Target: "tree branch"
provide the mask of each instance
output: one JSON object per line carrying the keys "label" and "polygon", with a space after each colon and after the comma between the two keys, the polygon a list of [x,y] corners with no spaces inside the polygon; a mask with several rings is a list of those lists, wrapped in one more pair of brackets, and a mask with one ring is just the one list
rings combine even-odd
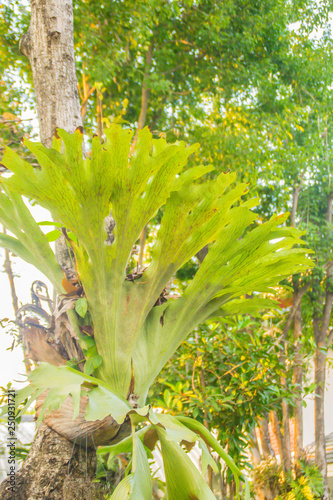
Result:
{"label": "tree branch", "polygon": [[291,213],[290,218],[290,222],[291,226],[295,227],[296,225],[296,217],[298,201],[300,192],[302,188],[305,171],[302,171],[302,172],[299,178],[300,182],[299,182],[298,186],[295,187],[293,194],[293,200]]}
{"label": "tree branch", "polygon": [[332,212],[333,196],[333,192],[331,192],[330,194],[329,192],[327,203],[327,209],[325,217],[325,219],[330,225],[332,222]]}
{"label": "tree branch", "polygon": [[149,77],[150,68],[152,63],[153,47],[153,41],[151,41],[147,51],[146,58],[146,62],[144,75],[143,80],[141,98],[141,105],[140,112],[138,120],[138,124],[131,148],[131,153],[133,153],[138,136],[138,132],[144,127],[146,120],[148,106],[149,92],[147,81]]}
{"label": "tree branch", "polygon": [[[14,277],[11,264],[9,251],[6,247],[5,250],[5,254],[4,269],[6,273],[8,276],[10,287],[12,299],[13,307],[15,314],[15,318],[18,310],[18,298],[16,292],[15,284],[14,281]],[[3,225],[3,234],[7,234],[6,228]]]}
{"label": "tree branch", "polygon": [[298,308],[304,295],[309,288],[311,284],[312,283],[307,283],[301,288],[295,292],[294,293],[294,298],[293,305],[287,319],[283,329],[282,335],[282,339],[286,338],[292,323],[293,319]]}
{"label": "tree branch", "polygon": [[[182,63],[170,70],[167,70],[161,73],[163,75],[165,75],[173,73],[177,71],[183,67],[185,63]],[[196,62],[200,60],[206,56],[208,54],[204,53],[199,56],[195,58],[194,58],[193,62]],[[186,75],[187,77],[190,73],[191,75],[191,71]]]}

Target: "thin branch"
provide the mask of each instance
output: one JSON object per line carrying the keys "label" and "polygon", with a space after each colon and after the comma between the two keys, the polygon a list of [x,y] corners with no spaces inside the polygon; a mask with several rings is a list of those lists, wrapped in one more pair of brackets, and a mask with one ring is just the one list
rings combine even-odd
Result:
{"label": "thin branch", "polygon": [[80,91],[80,87],[78,83],[78,86],[80,94],[80,98],[82,99],[81,106],[81,112],[82,122],[84,122],[87,110],[87,103],[89,99],[92,94],[96,89],[96,88],[95,84],[94,86],[90,88],[90,85],[86,76],[83,72],[82,79],[82,92]]}
{"label": "thin branch", "polygon": [[317,102],[314,96],[304,88],[301,88],[301,92],[302,91],[308,95],[316,104]]}
{"label": "thin branch", "polygon": [[[322,323],[321,321],[320,336],[322,340],[324,340],[327,334],[327,332],[329,325],[332,310],[333,302],[333,294],[329,290],[330,284],[328,283],[327,286],[326,297],[323,314]],[[330,277],[327,277],[328,282]]]}
{"label": "thin branch", "polygon": [[33,118],[25,119],[17,118],[19,119],[11,120],[0,120],[0,124],[6,124],[15,123],[19,123],[25,121],[31,121],[35,119]]}
{"label": "thin branch", "polygon": [[149,94],[149,90],[147,81],[148,81],[150,69],[152,63],[153,49],[153,41],[151,41],[147,51],[146,58],[146,62],[143,80],[142,86],[141,101],[141,105],[137,128],[132,144],[131,149],[131,153],[133,153],[138,136],[139,130],[141,130],[145,125],[147,115]]}
{"label": "thin branch", "polygon": [[[18,305],[18,298],[16,292],[14,280],[14,275],[12,269],[9,250],[5,247],[5,254],[4,269],[6,273],[8,276],[10,287],[12,299],[13,307],[15,314],[15,318],[19,308]],[[7,234],[6,228],[3,225],[3,234]]]}
{"label": "thin branch", "polygon": [[[182,63],[169,70],[167,70],[161,73],[163,75],[165,75],[173,73],[177,71],[183,67],[185,63]],[[194,57],[193,63],[194,63],[200,60],[206,56],[207,54],[208,53],[204,53],[199,56],[195,58]],[[186,75],[187,77],[190,73],[191,75],[191,71]]]}
{"label": "thin branch", "polygon": [[85,107],[89,99],[92,94],[96,89],[96,86],[92,86],[94,87],[91,87],[86,96],[82,101],[81,106],[81,114],[84,107]]}
{"label": "thin branch", "polygon": [[298,201],[300,192],[302,188],[304,175],[305,173],[305,169],[301,174],[299,178],[300,182],[299,182],[298,186],[295,187],[293,194],[293,201],[291,213],[290,218],[290,222],[291,226],[295,227],[296,225],[296,217]]}
{"label": "thin branch", "polygon": [[82,101],[81,105],[81,109],[86,105],[89,99],[89,98],[96,89],[96,87],[94,86],[92,87],[91,87],[87,95]]}
{"label": "thin branch", "polygon": [[96,105],[97,123],[97,133],[100,139],[101,140],[102,140],[103,132],[103,109],[102,100],[103,96],[101,91],[97,89],[97,101]]}

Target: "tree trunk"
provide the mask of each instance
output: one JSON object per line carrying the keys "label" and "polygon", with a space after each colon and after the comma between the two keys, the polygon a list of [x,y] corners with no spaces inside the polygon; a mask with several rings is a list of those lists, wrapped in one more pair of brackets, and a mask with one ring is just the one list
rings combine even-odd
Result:
{"label": "tree trunk", "polygon": [[263,454],[264,459],[268,459],[269,457],[274,456],[274,452],[271,446],[267,417],[266,417],[259,419],[259,429],[262,448]]}
{"label": "tree trunk", "polygon": [[[301,288],[296,290],[293,295],[293,305],[285,323],[283,330],[283,334],[284,350],[280,357],[280,360],[283,365],[285,370],[287,370],[287,362],[286,364],[287,356],[287,336],[301,303],[302,298],[310,286],[310,282]],[[285,400],[282,401],[283,425],[282,445],[283,451],[283,461],[281,455],[281,463],[283,464],[284,470],[289,470],[291,467],[291,445],[289,421],[290,421],[290,411],[288,402]],[[287,388],[287,375],[283,375],[281,378],[281,384]],[[297,197],[294,201],[297,205]]]}
{"label": "tree trunk", "polygon": [[105,499],[106,490],[101,488],[97,483],[93,483],[96,465],[96,454],[88,449],[75,446],[67,440],[59,435],[44,424],[42,424],[35,438],[29,453],[22,467],[16,474],[16,491],[12,492],[9,480],[3,481],[0,486],[0,500],[101,500]]}
{"label": "tree trunk", "polygon": [[283,445],[283,437],[281,433],[280,427],[277,415],[275,411],[271,411],[269,415],[272,431],[275,437],[278,449],[278,453],[282,464],[285,463],[285,451]]}
{"label": "tree trunk", "polygon": [[316,464],[324,479],[325,488],[324,497],[325,500],[329,498],[327,482],[327,465],[326,458],[325,435],[324,401],[325,391],[325,381],[326,359],[327,355],[326,351],[328,340],[330,333],[328,332],[333,302],[332,284],[333,274],[333,266],[330,262],[327,267],[325,301],[321,321],[319,318],[317,312],[314,313],[313,322],[314,333],[316,345],[315,360],[315,382],[316,386],[315,393],[315,450]]}
{"label": "tree trunk", "polygon": [[23,35],[20,44],[21,52],[28,57],[31,65],[36,99],[41,141],[45,146],[50,147],[52,143],[52,139],[57,127],[62,128],[71,133],[82,124],[74,57],[73,22],[72,0],[31,0],[31,22],[27,33]]}
{"label": "tree trunk", "polygon": [[253,428],[249,436],[249,452],[252,464],[255,467],[260,464],[261,460],[262,462],[262,457],[260,452],[257,438],[255,430]]}
{"label": "tree trunk", "polygon": [[295,416],[294,439],[295,446],[294,455],[295,460],[299,459],[303,452],[303,419],[302,396],[302,382],[303,374],[301,352],[300,354],[302,328],[301,317],[301,306],[299,306],[295,314],[294,321],[294,339],[295,343],[294,348],[294,384],[296,384],[298,393],[295,397],[295,411],[294,409]]}
{"label": "tree trunk", "polygon": [[284,457],[284,461],[283,466],[286,471],[291,469],[291,449],[290,430],[289,423],[290,417],[289,404],[284,400],[282,401],[283,423],[283,435]]}
{"label": "tree trunk", "polygon": [[322,475],[327,483],[327,465],[326,461],[325,438],[324,402],[325,380],[325,369],[326,355],[320,348],[320,344],[318,344],[315,355],[315,382],[316,386],[315,393],[315,410],[314,408],[315,416],[315,462]]}
{"label": "tree trunk", "polygon": [[138,119],[138,123],[135,135],[133,139],[131,148],[131,152],[133,152],[138,137],[138,133],[145,125],[148,107],[149,93],[149,88],[147,82],[152,63],[153,49],[153,41],[151,41],[146,54],[146,61],[144,74],[142,88],[141,99],[141,103],[140,114]]}

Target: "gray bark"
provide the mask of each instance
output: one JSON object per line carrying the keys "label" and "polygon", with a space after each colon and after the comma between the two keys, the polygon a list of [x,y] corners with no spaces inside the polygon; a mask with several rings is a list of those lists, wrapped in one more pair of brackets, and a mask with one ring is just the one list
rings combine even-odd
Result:
{"label": "gray bark", "polygon": [[278,455],[279,453],[281,463],[285,463],[285,452],[283,444],[283,437],[281,433],[279,421],[277,415],[275,411],[271,411],[269,415],[269,419],[271,424],[272,430],[275,436],[278,448]]}
{"label": "gray bark", "polygon": [[[78,91],[78,85],[75,67],[73,31],[73,15],[72,0],[31,0],[31,17],[29,29],[21,38],[20,47],[21,52],[28,57],[32,71],[41,142],[47,147],[51,147],[53,138],[58,127],[72,133],[77,127],[82,126],[81,110]],[[60,257],[59,261],[66,270],[71,266],[66,243],[63,235],[56,243],[57,252]]]}
{"label": "gray bark", "polygon": [[78,126],[82,126],[82,122],[75,67],[73,32],[73,12],[71,0],[31,0],[31,22],[27,33],[23,35],[20,44],[20,51],[29,58],[31,66],[36,99],[41,141],[45,146],[50,147],[52,143],[52,139],[57,127],[62,128],[69,132],[73,132]]}
{"label": "gray bark", "polygon": [[315,449],[316,465],[324,477],[325,487],[324,500],[328,499],[327,474],[327,467],[325,441],[325,427],[324,408],[325,386],[325,374],[327,353],[322,349],[328,347],[328,340],[330,336],[329,326],[333,303],[332,283],[333,275],[333,266],[330,264],[327,271],[325,301],[323,313],[321,319],[314,313],[313,324],[316,346],[315,358],[314,362],[315,366],[315,382],[316,386],[315,393]]}
{"label": "gray bark", "polygon": [[96,455],[84,447],[75,447],[68,441],[46,426],[42,424],[35,438],[28,456],[23,465],[16,475],[15,491],[11,491],[11,486],[8,480],[3,481],[0,486],[0,500],[104,500],[106,492],[97,484],[92,482],[95,474],[96,462]]}
{"label": "gray bark", "polygon": [[274,452],[272,448],[270,440],[268,423],[267,416],[265,416],[259,420],[259,425],[260,437],[262,446],[263,454],[264,459],[268,459],[270,456],[274,456]]}
{"label": "gray bark", "polygon": [[294,321],[294,343],[295,341],[294,350],[294,384],[296,384],[298,393],[295,397],[295,426],[294,431],[295,453],[295,460],[301,458],[303,451],[303,418],[302,395],[302,382],[303,374],[301,352],[300,354],[302,328],[301,315],[301,306],[299,306],[295,314]]}

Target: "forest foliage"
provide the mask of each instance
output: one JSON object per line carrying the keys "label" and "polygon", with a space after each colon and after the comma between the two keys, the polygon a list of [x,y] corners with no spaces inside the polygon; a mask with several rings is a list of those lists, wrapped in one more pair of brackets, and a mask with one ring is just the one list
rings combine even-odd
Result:
{"label": "forest foliage", "polygon": [[[105,305],[108,283],[113,283],[120,297],[126,288],[133,295],[144,294],[146,274],[157,284],[132,307],[134,318],[140,308],[148,312],[159,297],[161,285],[174,275],[173,294],[195,296],[192,283],[203,273],[213,287],[219,271],[225,284],[225,276],[220,268],[212,247],[203,261],[195,256],[213,237],[187,243],[184,235],[190,226],[189,211],[198,209],[202,196],[214,198],[214,187],[236,173],[238,180],[250,186],[246,194],[244,184],[236,194],[247,202],[257,195],[260,200],[248,225],[256,219],[257,233],[275,222],[271,217],[282,212],[292,212],[292,219],[282,219],[286,236],[291,224],[306,233],[307,245],[314,251],[312,272],[300,273],[286,268],[284,285],[292,285],[295,292],[278,290],[280,309],[271,308],[266,315],[242,317],[243,309],[223,307],[218,313],[237,313],[239,317],[219,320],[212,313],[207,327],[203,325],[212,295],[197,292],[197,301],[205,303],[201,316],[184,330],[188,333],[199,325],[158,377],[157,384],[150,389],[149,400],[169,411],[193,416],[210,429],[217,429],[219,440],[240,463],[248,461],[244,453],[251,432],[263,415],[274,410],[282,423],[281,401],[286,401],[293,416],[299,382],[295,382],[295,367],[301,366],[304,384],[308,362],[322,341],[326,353],[333,336],[320,337],[313,325],[323,326],[324,309],[331,292],[332,226],[332,183],[331,160],[332,103],[331,90],[332,44],[329,2],[255,0],[165,2],[141,0],[135,3],[126,1],[106,2],[74,0],[75,46],[84,131],[111,138],[117,123],[125,129],[148,125],[156,144],[184,141],[170,147],[190,154],[187,144],[201,143],[200,158],[203,164],[214,164],[215,168],[197,167],[200,155],[193,149],[185,176],[196,170],[191,198],[184,210],[183,225],[176,222],[175,215],[185,203],[180,191],[172,196],[164,209],[160,209],[174,187],[166,181],[166,191],[146,213],[140,200],[148,174],[142,171],[143,178],[120,177],[119,186],[130,185],[137,197],[130,218],[142,217],[136,227],[124,226],[119,233],[128,235],[128,240],[121,242],[124,260],[105,247],[100,215],[106,216],[107,207],[86,206],[90,218],[94,213],[100,248],[85,233],[75,234],[79,221],[86,221],[87,216],[71,211],[73,221],[58,206],[56,218],[74,234],[71,245],[75,248],[77,238],[86,250],[77,250],[89,306],[96,309],[94,324],[100,314],[97,303]],[[18,2],[5,2],[0,6],[0,68],[2,76],[0,83],[0,153],[9,144],[26,162],[19,175],[45,175],[31,166],[36,162],[30,152],[46,159],[47,154],[31,142],[21,143],[20,138],[34,134],[19,118],[25,106],[33,107],[32,80],[27,62],[18,49],[19,34],[27,30],[29,19],[28,8]],[[124,357],[112,359],[116,340],[108,344],[109,332],[105,332],[90,351],[87,375],[102,369],[100,356],[112,361],[107,373],[118,373],[117,366],[124,362],[127,367],[123,381],[113,374],[109,380],[125,397],[131,375],[131,356],[138,346],[136,338],[143,337],[142,318],[132,325],[132,340],[124,346]],[[32,239],[21,233],[24,249],[15,241],[13,251],[38,265],[47,274],[44,262],[53,260],[51,281],[60,289],[62,276],[40,229],[34,229],[35,248],[28,250]],[[158,344],[165,342],[163,322],[178,316],[177,300],[155,306]],[[112,267],[115,276],[89,275],[87,254],[93,263],[100,251],[119,266]],[[144,246],[143,262],[152,266],[133,284],[123,276],[134,270],[139,258],[130,252],[135,243]],[[8,222],[9,203],[20,204],[20,218],[26,221],[28,216],[9,183],[4,182],[6,209],[2,212],[3,222],[18,227],[18,220]],[[301,305],[302,333],[295,339],[292,321],[284,331],[298,294],[302,292]],[[137,382],[145,395],[151,382],[183,338],[179,337],[156,365],[149,383]],[[130,212],[129,200],[124,197],[114,201],[118,227]],[[74,189],[82,200],[87,199],[80,176],[64,197],[69,200]],[[163,227],[174,235],[173,245],[164,253]],[[40,194],[26,185],[21,193],[36,200]],[[166,261],[177,254],[177,263],[165,273]],[[244,239],[234,243],[240,247],[251,241],[251,233],[246,232]],[[95,281],[106,284],[100,296],[95,295]],[[99,147],[97,138],[87,142],[94,150],[92,163]],[[52,167],[52,178],[62,162],[52,153],[57,169]],[[262,370],[262,379],[254,376],[259,366]],[[144,164],[132,157],[137,169]],[[242,208],[237,204],[232,210],[240,214]],[[291,361],[287,367],[284,361],[284,352]],[[146,348],[139,354],[147,357],[150,349]],[[258,264],[252,255],[250,269]],[[187,191],[188,181],[184,178],[183,190]],[[145,366],[151,368],[151,360],[147,358]],[[152,251],[158,229],[157,246]],[[314,390],[310,382],[304,390]],[[254,289],[248,288],[241,293],[251,293]],[[49,197],[44,206],[51,207]]]}

